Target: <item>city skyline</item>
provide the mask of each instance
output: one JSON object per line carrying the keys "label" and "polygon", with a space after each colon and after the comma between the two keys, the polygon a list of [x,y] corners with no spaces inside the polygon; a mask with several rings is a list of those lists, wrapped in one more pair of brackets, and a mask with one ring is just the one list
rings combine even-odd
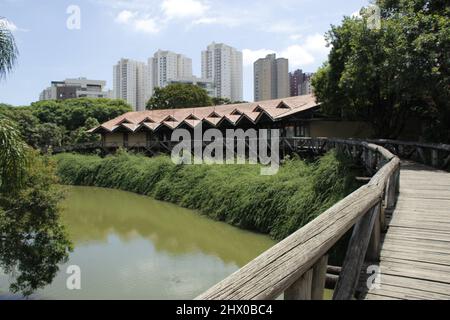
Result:
{"label": "city skyline", "polygon": [[[25,105],[37,100],[39,94],[52,80],[59,79],[85,77],[89,79],[101,79],[107,81],[107,88],[111,89],[113,85],[111,67],[122,57],[145,62],[151,54],[159,49],[169,50],[183,54],[193,60],[193,74],[201,75],[201,51],[213,41],[230,45],[243,53],[243,100],[253,101],[253,62],[270,53],[289,59],[290,71],[300,68],[313,73],[326,59],[329,48],[325,47],[324,35],[330,28],[330,24],[338,24],[344,15],[350,16],[367,4],[368,0],[354,0],[344,2],[329,0],[319,4],[308,1],[268,1],[264,9],[252,2],[240,3],[218,1],[180,0],[148,1],[137,0],[123,1],[81,0],[76,2],[44,0],[38,3],[28,0],[8,0],[0,4],[1,15],[8,18],[10,27],[16,37],[20,53],[15,72],[0,82],[0,101],[16,105]],[[66,29],[67,9],[72,4],[78,5],[81,13],[81,27],[78,31]]]}

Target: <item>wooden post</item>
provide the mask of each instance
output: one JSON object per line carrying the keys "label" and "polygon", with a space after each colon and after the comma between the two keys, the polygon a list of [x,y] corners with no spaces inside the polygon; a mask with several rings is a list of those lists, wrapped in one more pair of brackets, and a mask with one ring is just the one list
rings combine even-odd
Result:
{"label": "wooden post", "polygon": [[404,156],[403,155],[404,148],[403,145],[398,145],[398,149],[397,147],[398,152],[397,156],[400,157]]}
{"label": "wooden post", "polygon": [[354,227],[351,239],[350,239],[347,252],[345,257],[340,276],[333,295],[333,300],[348,300],[352,299],[356,288],[361,270],[374,226],[376,220],[378,220],[379,204],[378,204],[366,213],[357,223]]}
{"label": "wooden post", "polygon": [[423,164],[427,164],[426,161],[426,159],[422,148],[421,147],[417,147],[417,152]]}
{"label": "wooden post", "polygon": [[397,176],[397,171],[395,171],[389,178],[387,185],[386,200],[386,206],[387,210],[391,210],[394,208],[395,204],[396,190],[396,185],[395,187]]}
{"label": "wooden post", "polygon": [[313,269],[310,269],[304,274],[295,282],[284,292],[284,300],[311,300],[312,287]]}
{"label": "wooden post", "polygon": [[395,174],[394,185],[395,183],[395,190],[396,194],[399,194],[400,190],[400,166],[399,166],[396,171]]}
{"label": "wooden post", "polygon": [[325,286],[327,269],[328,257],[329,256],[325,255],[323,257],[319,259],[316,263],[313,268],[312,287],[312,291],[311,296],[312,300],[323,300],[324,290]]}
{"label": "wooden post", "polygon": [[372,173],[372,152],[371,150],[367,150],[366,157],[366,166],[369,172]]}
{"label": "wooden post", "polygon": [[438,150],[434,149],[432,149],[431,152],[432,166],[436,168],[439,166],[439,159]]}
{"label": "wooden post", "polygon": [[[377,218],[374,223],[370,238],[369,244],[367,250],[366,256],[366,260],[373,262],[378,262],[380,257],[381,237],[381,219]],[[379,216],[380,218],[381,213],[381,205],[380,203],[372,210],[376,210],[375,215]]]}

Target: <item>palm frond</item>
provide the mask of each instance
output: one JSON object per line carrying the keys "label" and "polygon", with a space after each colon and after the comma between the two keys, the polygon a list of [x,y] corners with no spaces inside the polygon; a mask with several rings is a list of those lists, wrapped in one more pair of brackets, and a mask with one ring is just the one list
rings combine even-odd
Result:
{"label": "palm frond", "polygon": [[17,45],[16,45],[14,37],[10,29],[9,31],[7,20],[4,18],[0,17],[0,80],[6,76],[13,68],[17,59],[18,53]]}

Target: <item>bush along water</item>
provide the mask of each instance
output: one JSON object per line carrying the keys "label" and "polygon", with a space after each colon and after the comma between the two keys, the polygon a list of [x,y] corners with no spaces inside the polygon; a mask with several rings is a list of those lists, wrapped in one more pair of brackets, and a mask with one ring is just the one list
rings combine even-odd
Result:
{"label": "bush along water", "polygon": [[355,181],[356,172],[349,160],[333,150],[315,161],[308,163],[296,157],[284,161],[277,174],[270,176],[261,176],[258,165],[178,165],[173,163],[169,157],[161,156],[150,158],[139,155],[133,155],[123,152],[103,158],[91,155],[61,154],[55,156],[58,164],[58,174],[62,183],[71,185],[94,186],[119,189],[153,197],[159,200],[167,201],[187,208],[196,210],[209,217],[246,229],[269,234],[275,239],[282,239],[307,223],[358,187]]}

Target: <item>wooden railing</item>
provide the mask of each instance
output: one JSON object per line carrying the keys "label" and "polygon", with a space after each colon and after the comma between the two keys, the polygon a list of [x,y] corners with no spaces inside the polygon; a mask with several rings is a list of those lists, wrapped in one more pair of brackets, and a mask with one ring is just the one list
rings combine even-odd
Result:
{"label": "wooden railing", "polygon": [[360,272],[364,262],[377,260],[379,256],[381,232],[385,225],[385,211],[394,207],[399,184],[399,172],[400,162],[399,158],[383,147],[362,141],[323,138],[317,139],[294,138],[283,141],[292,149],[311,148],[313,152],[322,152],[335,148],[340,149],[355,158],[361,159],[368,170],[377,171],[367,184],[361,187],[340,201],[302,228],[274,246],[246,265],[196,298],[199,299],[274,299],[284,293],[284,299],[322,299],[327,266],[327,253],[347,231],[354,227],[340,274],[333,296],[334,299],[351,299],[356,289]]}
{"label": "wooden railing", "polygon": [[410,142],[391,140],[380,139],[368,141],[382,146],[403,159],[408,159],[440,169],[448,169],[450,166],[450,145],[430,143]]}

